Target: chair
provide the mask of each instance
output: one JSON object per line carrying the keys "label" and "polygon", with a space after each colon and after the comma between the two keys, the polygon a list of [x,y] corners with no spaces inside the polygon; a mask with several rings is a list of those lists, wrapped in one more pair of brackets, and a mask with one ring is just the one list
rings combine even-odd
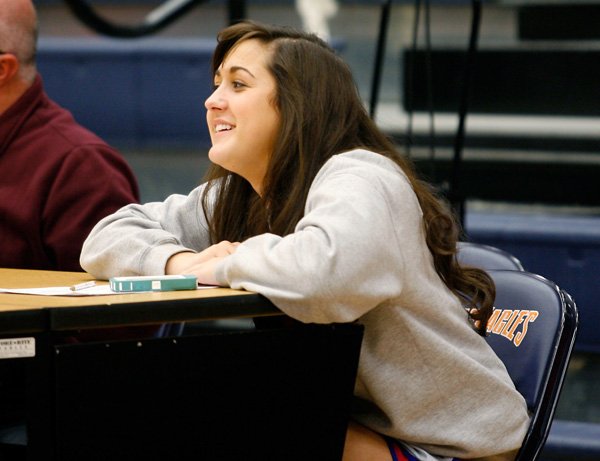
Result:
{"label": "chair", "polygon": [[467,242],[458,242],[457,247],[458,250],[457,255],[458,262],[462,265],[475,267],[486,270],[512,270],[523,271],[524,268],[519,259],[504,250],[491,246],[477,243]]}
{"label": "chair", "polygon": [[496,285],[496,298],[494,311],[488,323],[487,329],[488,333],[487,341],[505,365],[517,389],[524,397],[532,416],[529,429],[517,457],[517,461],[536,461],[547,439],[570,359],[578,327],[578,315],[576,305],[570,295],[550,281],[540,276],[525,271],[503,270],[488,270]]}

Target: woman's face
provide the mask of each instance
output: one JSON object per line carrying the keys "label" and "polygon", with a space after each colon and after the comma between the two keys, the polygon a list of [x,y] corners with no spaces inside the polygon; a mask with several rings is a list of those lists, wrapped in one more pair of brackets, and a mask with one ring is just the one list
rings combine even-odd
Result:
{"label": "woman's face", "polygon": [[276,86],[274,78],[267,68],[270,53],[266,45],[255,39],[250,39],[242,42],[231,49],[218,69],[214,78],[215,90],[205,103],[207,111],[207,121],[212,143],[209,155],[211,161],[230,171],[238,174],[248,180],[257,193],[262,194],[262,186],[269,159],[272,153],[279,128],[279,115],[274,104]]}

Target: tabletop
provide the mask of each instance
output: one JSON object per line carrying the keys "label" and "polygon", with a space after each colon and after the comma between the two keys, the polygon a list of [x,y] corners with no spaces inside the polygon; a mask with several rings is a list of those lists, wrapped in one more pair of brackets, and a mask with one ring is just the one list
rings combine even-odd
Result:
{"label": "tabletop", "polygon": [[[25,331],[63,330],[94,327],[213,319],[217,318],[248,317],[282,314],[267,299],[255,293],[227,288],[209,288],[207,289],[164,292],[133,293],[97,296],[52,296],[0,293],[0,334]],[[95,279],[91,275],[84,272],[66,272],[0,268],[0,288],[32,288],[58,286],[69,286]],[[107,281],[98,280],[96,284],[107,284]]]}

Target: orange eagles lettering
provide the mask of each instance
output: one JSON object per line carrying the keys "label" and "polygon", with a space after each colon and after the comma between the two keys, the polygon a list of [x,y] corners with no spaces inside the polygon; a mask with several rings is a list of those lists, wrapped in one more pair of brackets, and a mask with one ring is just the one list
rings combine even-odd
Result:
{"label": "orange eagles lettering", "polygon": [[535,321],[539,315],[539,311],[535,310],[527,310],[495,309],[494,310],[488,321],[487,328],[487,332],[493,334],[497,334],[502,336],[513,342],[516,347],[520,345],[526,336],[529,324]]}

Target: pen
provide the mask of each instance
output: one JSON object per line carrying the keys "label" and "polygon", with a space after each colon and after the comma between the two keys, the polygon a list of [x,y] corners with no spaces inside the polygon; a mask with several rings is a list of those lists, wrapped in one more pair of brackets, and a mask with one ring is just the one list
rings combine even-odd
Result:
{"label": "pen", "polygon": [[95,286],[95,281],[87,281],[89,282],[85,282],[74,285],[70,287],[70,290],[73,291],[78,291]]}

